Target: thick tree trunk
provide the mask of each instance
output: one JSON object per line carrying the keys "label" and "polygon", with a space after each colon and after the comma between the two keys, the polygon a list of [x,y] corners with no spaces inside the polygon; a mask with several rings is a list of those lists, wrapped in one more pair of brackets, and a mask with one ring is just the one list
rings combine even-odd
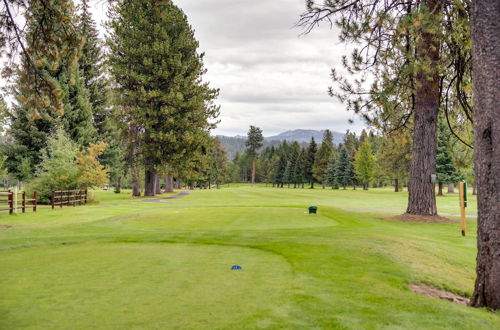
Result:
{"label": "thick tree trunk", "polygon": [[443,196],[443,183],[438,183],[438,192],[437,196]]}
{"label": "thick tree trunk", "polygon": [[395,192],[399,192],[399,179],[395,179],[394,182],[395,180]]}
{"label": "thick tree trunk", "polygon": [[122,193],[121,192],[121,185],[122,177],[119,177],[116,182],[114,192],[118,194]]}
{"label": "thick tree trunk", "polygon": [[363,184],[363,190],[368,190],[368,185],[367,184]]}
{"label": "thick tree trunk", "polygon": [[[414,119],[413,150],[410,171],[410,181],[408,187],[409,192],[407,213],[419,215],[437,215],[437,210],[434,186],[430,179],[436,170],[435,162],[436,154],[436,136],[438,113],[440,97],[440,79],[438,68],[440,53],[440,41],[434,34],[424,30],[420,35],[421,39],[417,52],[418,58],[429,63],[424,64],[426,70],[420,69],[416,76],[416,85]],[[442,0],[423,0],[423,4],[438,17],[442,4]]]}
{"label": "thick tree trunk", "polygon": [[148,164],[146,164],[145,175],[145,196],[155,196],[156,192],[156,173],[152,166]]}
{"label": "thick tree trunk", "polygon": [[251,181],[252,184],[255,184],[256,165],[255,157],[254,159],[253,157],[252,164]]}
{"label": "thick tree trunk", "polygon": [[161,194],[161,179],[159,174],[156,174],[155,183],[155,194]]}
{"label": "thick tree trunk", "polygon": [[132,165],[131,171],[132,181],[132,196],[135,197],[140,197],[141,195],[139,180],[139,171],[136,165]]}
{"label": "thick tree trunk", "polygon": [[487,307],[493,310],[500,310],[500,106],[500,35],[499,30],[500,4],[499,0],[475,0],[473,4],[472,18],[474,103],[475,157],[478,209],[478,250],[476,271],[477,275],[474,293],[471,300],[471,305],[477,307]]}
{"label": "thick tree trunk", "polygon": [[448,194],[452,194],[455,193],[454,190],[454,183],[449,183],[448,186],[447,192]]}
{"label": "thick tree trunk", "polygon": [[473,195],[477,195],[477,187],[476,182],[473,182],[472,186],[473,186],[472,196]]}
{"label": "thick tree trunk", "polygon": [[171,174],[167,174],[166,178],[165,179],[165,191],[169,193],[170,193],[174,191],[173,176]]}
{"label": "thick tree trunk", "polygon": [[310,185],[310,189],[314,189],[314,181],[311,181]]}

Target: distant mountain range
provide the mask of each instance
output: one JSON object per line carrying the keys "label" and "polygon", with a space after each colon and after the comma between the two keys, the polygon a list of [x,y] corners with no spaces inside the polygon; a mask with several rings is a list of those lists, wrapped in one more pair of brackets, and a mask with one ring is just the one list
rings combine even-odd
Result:
{"label": "distant mountain range", "polygon": [[[315,130],[297,129],[287,131],[274,136],[264,137],[264,143],[263,148],[274,145],[275,147],[285,141],[290,142],[297,141],[303,146],[307,146],[313,137],[319,145],[322,141],[325,130]],[[228,152],[228,158],[232,159],[237,151],[242,152],[245,150],[245,144],[246,136],[237,135],[233,137],[219,135],[218,138],[220,139],[223,146]],[[333,142],[337,145],[343,141],[344,133],[333,132]]]}
{"label": "distant mountain range", "polygon": [[[317,143],[318,142],[321,143],[325,130],[315,130],[298,129],[294,130],[290,130],[279,134],[274,136],[266,137],[265,138],[266,141],[276,141],[274,140],[283,141],[285,140],[288,141],[307,142],[308,144],[313,136]],[[337,145],[343,141],[344,135],[345,134],[332,131],[333,135],[333,142]]]}

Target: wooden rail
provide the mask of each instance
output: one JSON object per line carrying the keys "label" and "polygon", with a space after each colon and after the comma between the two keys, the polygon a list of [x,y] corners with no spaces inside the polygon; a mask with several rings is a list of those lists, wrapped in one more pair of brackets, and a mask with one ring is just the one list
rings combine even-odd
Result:
{"label": "wooden rail", "polygon": [[[24,191],[15,193],[9,190],[7,191],[0,191],[0,204],[8,204],[8,208],[0,208],[0,211],[8,211],[11,215],[15,209],[21,209],[24,214],[27,208],[32,208],[35,213],[37,209],[37,192],[33,192],[33,198],[30,199],[26,198],[26,192]],[[18,204],[17,207],[14,205],[15,195],[21,195],[21,198],[16,201],[19,203],[21,203],[21,205]],[[26,205],[31,201],[31,206]],[[2,198],[6,197],[6,199]]]}
{"label": "wooden rail", "polygon": [[52,210],[55,206],[59,206],[62,208],[64,205],[69,206],[71,205],[76,206],[77,202],[79,205],[87,203],[87,189],[83,190],[64,190],[52,191],[51,202]]}

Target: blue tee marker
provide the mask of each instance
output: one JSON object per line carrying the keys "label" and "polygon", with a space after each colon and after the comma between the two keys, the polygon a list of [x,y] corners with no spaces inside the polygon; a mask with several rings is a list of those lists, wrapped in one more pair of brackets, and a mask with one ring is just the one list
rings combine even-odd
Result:
{"label": "blue tee marker", "polygon": [[233,265],[231,268],[231,270],[242,270],[242,266],[238,265]]}

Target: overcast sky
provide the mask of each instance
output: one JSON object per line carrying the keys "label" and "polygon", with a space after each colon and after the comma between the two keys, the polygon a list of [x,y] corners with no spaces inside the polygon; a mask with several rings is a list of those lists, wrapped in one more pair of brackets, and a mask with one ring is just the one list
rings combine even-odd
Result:
{"label": "overcast sky", "polygon": [[[184,10],[200,44],[200,51],[206,52],[205,65],[208,70],[206,80],[210,81],[212,87],[221,88],[218,102],[221,106],[220,125],[213,133],[227,135],[246,134],[249,125],[255,125],[262,128],[265,136],[273,135],[290,129],[332,129],[343,133],[347,128],[359,132],[363,127],[363,123],[353,113],[345,111],[345,106],[327,95],[327,88],[332,84],[329,75],[331,67],[338,67],[346,46],[338,43],[335,31],[326,26],[315,29],[310,35],[300,36],[301,30],[293,27],[304,7],[305,0],[174,0],[174,3]],[[105,19],[104,1],[94,0],[94,12],[97,22]],[[354,124],[349,124],[347,119],[356,119]]]}

